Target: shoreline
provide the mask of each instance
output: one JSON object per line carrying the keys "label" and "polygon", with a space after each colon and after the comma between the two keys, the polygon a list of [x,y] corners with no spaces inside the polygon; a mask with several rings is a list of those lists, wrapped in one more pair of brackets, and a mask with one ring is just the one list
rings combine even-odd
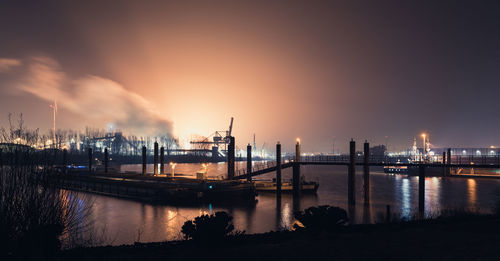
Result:
{"label": "shoreline", "polygon": [[302,260],[310,258],[344,260],[366,260],[372,258],[392,260],[455,260],[468,259],[499,260],[500,253],[496,252],[496,248],[500,242],[500,217],[488,215],[475,215],[475,216],[440,218],[417,221],[342,226],[337,232],[321,232],[317,233],[301,231],[285,231],[233,236],[224,241],[208,245],[199,244],[193,241],[182,241],[139,243],[132,245],[110,246],[71,249],[62,251],[55,260],[157,260],[161,259],[176,260],[223,259],[228,260],[232,259],[253,260],[259,259]]}

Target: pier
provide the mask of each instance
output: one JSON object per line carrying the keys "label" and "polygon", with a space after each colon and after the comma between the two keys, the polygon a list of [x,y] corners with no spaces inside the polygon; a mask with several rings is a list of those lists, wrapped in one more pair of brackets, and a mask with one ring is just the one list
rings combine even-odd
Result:
{"label": "pier", "polygon": [[104,173],[100,172],[94,173],[76,172],[51,176],[50,184],[57,186],[61,188],[117,197],[159,203],[166,203],[174,205],[179,204],[220,203],[218,204],[251,204],[256,203],[255,197],[256,195],[255,189],[252,183],[235,180],[204,180],[181,177],[164,177],[125,173]]}
{"label": "pier", "polygon": [[[318,165],[347,166],[348,184],[348,205],[353,207],[356,203],[355,194],[355,178],[356,166],[363,166],[363,201],[367,204],[370,200],[369,194],[370,170],[371,166],[385,167],[395,165],[402,167],[412,168],[419,171],[415,174],[419,177],[419,217],[423,218],[425,210],[425,196],[424,198],[426,172],[438,172],[439,176],[448,177],[460,177],[464,176],[471,177],[474,175],[455,174],[458,173],[452,171],[460,168],[483,169],[500,169],[500,157],[496,156],[487,156],[477,157],[471,156],[462,158],[460,155],[455,156],[451,154],[451,148],[444,152],[442,157],[434,160],[419,162],[410,162],[407,157],[374,157],[369,154],[369,143],[365,140],[363,153],[356,155],[356,145],[354,140],[351,140],[349,144],[350,152],[348,156],[301,156],[300,151],[300,141],[297,141],[295,156],[285,160],[285,163],[281,163],[281,145],[277,142],[276,151],[277,158],[275,162],[266,162],[265,167],[253,169],[249,168],[239,171],[237,176],[233,179],[244,179],[251,180],[251,178],[268,173],[276,172],[276,182],[281,185],[281,170],[292,167],[292,179],[294,197],[300,196],[301,184],[300,166],[305,165]],[[477,177],[491,177],[495,175],[478,175]],[[282,192],[277,184],[277,190],[278,195]],[[251,162],[250,158],[247,162]]]}

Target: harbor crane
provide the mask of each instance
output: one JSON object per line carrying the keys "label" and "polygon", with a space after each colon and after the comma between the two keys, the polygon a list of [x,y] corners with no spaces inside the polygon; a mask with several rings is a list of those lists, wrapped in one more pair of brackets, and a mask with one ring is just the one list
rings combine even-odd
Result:
{"label": "harbor crane", "polygon": [[224,153],[227,152],[227,145],[229,144],[232,131],[234,118],[232,116],[231,118],[229,128],[227,131],[216,131],[209,136],[201,140],[191,141],[190,140],[190,144],[198,145],[199,147],[207,149],[208,146],[211,145],[214,147],[221,148],[221,146]]}

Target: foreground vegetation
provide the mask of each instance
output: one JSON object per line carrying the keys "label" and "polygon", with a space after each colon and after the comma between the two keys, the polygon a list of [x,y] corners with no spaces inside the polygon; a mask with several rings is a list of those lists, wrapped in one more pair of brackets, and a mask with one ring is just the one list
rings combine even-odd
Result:
{"label": "foreground vegetation", "polygon": [[64,247],[75,247],[92,245],[91,239],[85,239],[82,233],[90,231],[90,208],[79,203],[82,197],[76,193],[61,190],[48,185],[47,180],[54,172],[49,168],[43,168],[34,165],[14,166],[0,166],[0,259],[50,259]]}
{"label": "foreground vegetation", "polygon": [[[330,260],[500,260],[500,252],[496,249],[500,242],[500,218],[495,215],[480,215],[474,212],[460,211],[449,211],[428,220],[394,221],[387,223],[368,225],[345,225],[343,217],[344,213],[341,209],[332,207],[301,212],[304,223],[314,220],[323,220],[328,216],[337,220],[336,224],[330,224],[327,229],[320,229],[315,225],[294,231],[285,231],[248,235],[240,233],[232,233],[225,222],[219,223],[219,227],[224,228],[228,231],[224,239],[220,241],[220,234],[211,240],[191,240],[171,242],[140,244],[122,246],[72,249],[61,253],[58,260],[198,260],[202,259],[211,260],[219,259],[230,260],[307,260],[311,259]],[[204,223],[211,217],[204,217]]]}

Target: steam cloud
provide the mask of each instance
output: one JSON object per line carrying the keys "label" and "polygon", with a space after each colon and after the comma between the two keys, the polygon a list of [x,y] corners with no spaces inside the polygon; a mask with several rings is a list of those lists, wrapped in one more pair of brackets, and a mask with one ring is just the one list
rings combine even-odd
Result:
{"label": "steam cloud", "polygon": [[118,129],[138,135],[152,135],[156,136],[172,134],[172,122],[164,118],[154,110],[148,101],[139,95],[128,90],[116,82],[105,78],[90,75],[76,79],[72,79],[63,71],[57,61],[47,56],[40,56],[27,59],[26,73],[18,87],[22,90],[53,103],[56,98],[59,107],[84,116],[91,121],[106,122],[112,122]]}
{"label": "steam cloud", "polygon": [[12,67],[15,67],[21,65],[21,61],[16,59],[2,58],[0,58],[0,72],[5,72],[9,71]]}

